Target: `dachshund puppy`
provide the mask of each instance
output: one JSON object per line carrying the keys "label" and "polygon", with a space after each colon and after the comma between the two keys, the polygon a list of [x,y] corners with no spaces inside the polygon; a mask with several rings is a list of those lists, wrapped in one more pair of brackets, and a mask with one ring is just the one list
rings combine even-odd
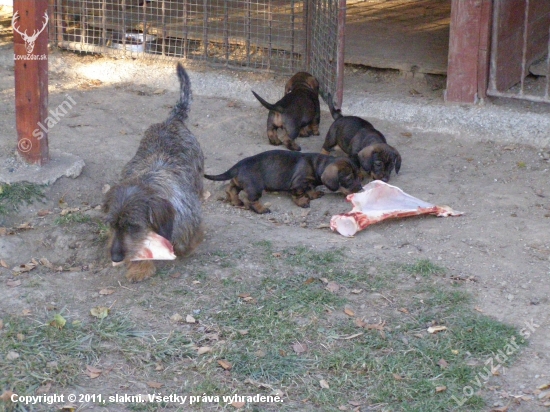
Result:
{"label": "dachshund puppy", "polygon": [[[272,145],[279,145],[284,144],[289,150],[300,151],[300,146],[294,141],[298,136],[305,137],[313,135],[319,135],[320,111],[320,105],[318,93],[319,83],[314,77],[304,72],[300,72],[293,76],[287,83],[285,87],[286,95],[275,104],[270,104],[253,91],[252,92],[262,105],[269,110],[267,122],[267,134],[269,141]],[[278,138],[277,131],[279,128],[283,129],[283,133],[282,141]]]}
{"label": "dachshund puppy", "polygon": [[290,78],[287,82],[285,86],[285,94],[289,93],[296,88],[303,87],[309,88],[313,91],[318,94],[319,92],[319,82],[314,76],[309,73],[305,72],[298,72]]}
{"label": "dachshund puppy", "polygon": [[363,170],[375,180],[389,181],[391,172],[394,168],[398,174],[401,166],[401,157],[398,151],[388,144],[383,134],[374,128],[371,123],[361,118],[354,116],[343,116],[340,110],[334,108],[331,96],[329,95],[327,100],[331,114],[334,120],[326,136],[321,153],[328,154],[337,145],[355,161],[360,165]]}
{"label": "dachshund puppy", "polygon": [[[207,179],[217,181],[231,180],[226,192],[228,200],[235,206],[245,206],[260,214],[269,213],[269,209],[261,204],[259,200],[263,191],[286,191],[290,193],[295,204],[306,209],[310,204],[310,200],[321,197],[324,193],[314,189],[318,186],[325,185],[330,191],[339,191],[345,194],[357,192],[362,188],[358,167],[348,158],[337,158],[321,154],[290,152],[282,150],[271,150],[241,160],[223,174],[217,175],[203,175]],[[247,196],[246,205],[240,200],[239,194],[243,189]]]}

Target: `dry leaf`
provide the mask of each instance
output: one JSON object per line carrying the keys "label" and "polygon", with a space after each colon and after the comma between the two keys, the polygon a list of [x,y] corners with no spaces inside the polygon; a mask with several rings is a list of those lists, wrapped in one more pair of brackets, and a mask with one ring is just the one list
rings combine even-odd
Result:
{"label": "dry leaf", "polygon": [[94,379],[100,376],[102,372],[102,370],[89,365],[86,365],[86,374],[92,379]]}
{"label": "dry leaf", "polygon": [[400,134],[404,137],[412,137],[412,133],[408,132],[403,132]]}
{"label": "dry leaf", "polygon": [[448,363],[445,359],[441,358],[443,359],[440,359],[437,363],[442,369],[446,369],[448,367]]}
{"label": "dry leaf", "polygon": [[105,288],[103,290],[102,288],[99,292],[100,295],[110,295],[114,293],[115,291],[115,289]]}
{"label": "dry leaf", "polygon": [[295,353],[299,354],[302,353],[307,352],[308,348],[307,345],[298,342],[294,344],[293,343],[292,347]]}
{"label": "dry leaf", "polygon": [[327,287],[326,285],[325,289],[330,292],[335,293],[339,291],[340,287],[336,282],[327,282]]}
{"label": "dry leaf", "polygon": [[27,230],[33,229],[32,224],[31,226],[30,222],[26,222],[22,224],[21,224],[16,227],[16,229]]}
{"label": "dry leaf", "polygon": [[234,408],[239,409],[243,408],[244,407],[246,403],[244,402],[232,402],[231,404]]}
{"label": "dry leaf", "polygon": [[8,352],[6,356],[5,355],[6,360],[14,360],[18,358],[19,358],[20,355],[17,352],[11,351],[9,352]]}
{"label": "dry leaf", "polygon": [[5,267],[3,268],[8,268],[8,266],[6,262],[2,259],[0,259],[0,266]]}
{"label": "dry leaf", "polygon": [[537,387],[538,390],[542,390],[549,389],[550,387],[550,383],[545,383],[547,384],[544,384],[540,386]]}
{"label": "dry leaf", "polygon": [[550,407],[550,401],[543,403],[543,406],[548,407]]}
{"label": "dry leaf", "polygon": [[242,300],[245,302],[250,303],[254,303],[255,301],[255,299],[253,297],[249,296],[248,297],[244,297]]}
{"label": "dry leaf", "polygon": [[39,261],[40,264],[50,269],[54,269],[53,263],[52,265],[47,258],[41,258]]}
{"label": "dry leaf", "polygon": [[52,211],[44,209],[42,209],[37,212],[37,216],[42,217],[52,214]]}
{"label": "dry leaf", "polygon": [[72,404],[66,404],[68,405],[64,405],[60,408],[60,412],[75,412],[77,406],[76,406]]}
{"label": "dry leaf", "polygon": [[24,309],[22,312],[22,316],[28,316],[33,312],[29,309]]}
{"label": "dry leaf", "polygon": [[59,314],[55,314],[53,320],[48,324],[61,330],[65,325],[66,324],[66,320]]}
{"label": "dry leaf", "polygon": [[338,408],[338,410],[342,411],[346,411],[349,409],[344,405],[340,405]]}
{"label": "dry leaf", "polygon": [[155,371],[160,371],[164,370],[164,369],[163,365],[159,362],[157,364],[156,362]]}
{"label": "dry leaf", "polygon": [[352,288],[351,293],[355,294],[359,294],[362,293],[363,289],[353,289]]}
{"label": "dry leaf", "polygon": [[29,271],[33,270],[36,266],[34,263],[30,262],[29,263],[23,264],[20,265],[13,268],[12,270],[17,273],[29,272]]}
{"label": "dry leaf", "polygon": [[170,317],[170,319],[171,321],[176,323],[182,321],[183,319],[183,317],[177,313],[176,313]]}
{"label": "dry leaf", "polygon": [[61,216],[64,216],[70,214],[68,213],[72,213],[80,211],[80,208],[64,208],[60,213]]}
{"label": "dry leaf", "polygon": [[4,320],[0,319],[0,330],[3,329],[3,321]]}
{"label": "dry leaf", "polygon": [[243,336],[248,334],[249,332],[248,330],[244,329],[242,330],[240,330],[238,331],[240,335],[244,335]]}
{"label": "dry leaf", "polygon": [[102,191],[102,194],[106,194],[110,189],[112,187],[108,184],[104,184],[101,191]]}
{"label": "dry leaf", "polygon": [[221,360],[217,360],[217,363],[225,370],[230,370],[232,369],[232,365],[227,360],[223,360],[223,359]]}
{"label": "dry leaf", "polygon": [[207,353],[212,352],[212,347],[206,346],[202,347],[199,347],[197,350],[197,354],[200,355]]}
{"label": "dry leaf", "polygon": [[304,280],[304,284],[307,284],[305,285],[313,283],[315,280],[315,278],[313,277],[308,278],[305,282]]}
{"label": "dry leaf", "polygon": [[445,326],[432,326],[427,329],[428,333],[433,334],[443,331],[447,330],[447,327]]}
{"label": "dry leaf", "polygon": [[367,323],[358,318],[355,318],[354,321],[355,325],[362,328],[366,326],[367,324]]}
{"label": "dry leaf", "polygon": [[507,412],[509,407],[509,403],[508,405],[502,407],[490,409],[492,410],[489,412]]}
{"label": "dry leaf", "polygon": [[441,392],[446,391],[447,387],[445,386],[439,386],[435,388],[436,393],[437,393]]}
{"label": "dry leaf", "polygon": [[344,309],[344,313],[350,317],[354,317],[355,316],[355,312],[353,310],[346,308]]}
{"label": "dry leaf", "polygon": [[100,319],[103,319],[108,316],[109,312],[109,308],[101,306],[97,306],[99,307],[95,307],[90,310],[91,315]]}
{"label": "dry leaf", "polygon": [[403,380],[403,377],[401,375],[397,374],[395,374],[394,372],[393,377],[395,380],[399,381]]}
{"label": "dry leaf", "polygon": [[148,381],[150,382],[147,382],[147,385],[152,388],[159,389],[164,385],[161,383],[156,382],[152,381]]}
{"label": "dry leaf", "polygon": [[401,308],[399,309],[398,310],[398,311],[406,314],[409,314],[409,312],[407,308]]}
{"label": "dry leaf", "polygon": [[21,285],[21,281],[19,280],[8,280],[6,283],[7,286],[12,287],[16,287]]}
{"label": "dry leaf", "polygon": [[321,387],[321,388],[325,389],[329,389],[330,388],[328,382],[325,380],[323,379],[319,381],[319,383]]}
{"label": "dry leaf", "polygon": [[353,406],[361,406],[362,404],[361,402],[357,401],[348,401],[349,404]]}
{"label": "dry leaf", "polygon": [[196,323],[196,319],[191,315],[187,315],[186,318],[186,322],[192,324]]}
{"label": "dry leaf", "polygon": [[238,297],[243,299],[251,296],[250,295],[249,293],[240,293],[238,296]]}
{"label": "dry leaf", "polygon": [[11,398],[14,393],[12,391],[8,390],[1,395],[0,396],[0,400],[4,402],[12,401],[11,400]]}
{"label": "dry leaf", "polygon": [[51,387],[51,382],[46,383],[48,384],[43,385],[36,389],[35,394],[36,395],[46,394],[50,391]]}
{"label": "dry leaf", "polygon": [[19,333],[16,335],[18,340],[21,341],[22,341],[26,338],[25,337],[22,333]]}
{"label": "dry leaf", "polygon": [[282,253],[278,252],[274,252],[273,254],[272,252],[272,256],[278,258],[280,258],[282,255]]}

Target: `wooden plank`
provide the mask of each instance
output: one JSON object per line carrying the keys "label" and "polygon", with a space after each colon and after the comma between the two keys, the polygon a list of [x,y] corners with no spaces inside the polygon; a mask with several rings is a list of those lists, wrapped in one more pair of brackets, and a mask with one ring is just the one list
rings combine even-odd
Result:
{"label": "wooden plank", "polygon": [[14,0],[14,17],[17,13],[14,26],[15,84],[16,119],[16,126],[18,138],[18,152],[27,163],[42,165],[49,162],[47,113],[48,97],[48,31],[45,16],[47,12],[48,0]]}
{"label": "wooden plank", "polygon": [[493,5],[492,0],[484,0],[481,7],[480,26],[480,39],[478,55],[478,84],[477,88],[478,92],[478,97],[485,99],[487,96],[487,91],[489,83],[490,57],[491,34]]}
{"label": "wooden plank", "polygon": [[451,8],[450,42],[449,47],[449,58],[447,78],[447,89],[445,99],[449,102],[475,103],[478,97],[479,53],[481,42],[481,21],[483,0],[453,0]]}

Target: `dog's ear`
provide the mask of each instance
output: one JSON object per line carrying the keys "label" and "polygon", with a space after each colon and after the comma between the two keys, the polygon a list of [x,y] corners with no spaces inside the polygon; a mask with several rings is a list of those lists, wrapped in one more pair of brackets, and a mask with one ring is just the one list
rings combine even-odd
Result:
{"label": "dog's ear", "polygon": [[338,177],[339,171],[337,164],[333,163],[326,167],[321,176],[321,181],[329,190],[333,191],[337,191],[339,187],[339,181]]}
{"label": "dog's ear", "polygon": [[396,174],[398,174],[401,167],[401,160],[402,162],[401,156],[398,151],[394,149],[394,162]]}
{"label": "dog's ear", "polygon": [[377,145],[370,145],[361,150],[357,155],[358,162],[368,175],[372,171],[374,160],[374,154],[381,149]]}
{"label": "dog's ear", "polygon": [[171,241],[175,215],[175,211],[171,203],[165,199],[159,198],[154,198],[149,201],[149,217],[152,229],[158,234],[170,241]]}

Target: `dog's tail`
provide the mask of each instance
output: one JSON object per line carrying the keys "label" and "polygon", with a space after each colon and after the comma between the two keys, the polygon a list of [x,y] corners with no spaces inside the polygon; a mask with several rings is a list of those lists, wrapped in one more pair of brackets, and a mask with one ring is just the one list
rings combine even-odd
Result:
{"label": "dog's tail", "polygon": [[218,181],[222,181],[229,180],[235,177],[236,175],[236,169],[234,168],[229,169],[229,170],[222,174],[216,175],[212,175],[204,174],[204,177],[209,180]]}
{"label": "dog's tail", "polygon": [[331,115],[335,121],[336,120],[339,118],[343,117],[342,112],[341,114],[341,109],[335,109],[332,98],[331,94],[328,94],[327,98],[327,102]]}
{"label": "dog's tail", "polygon": [[171,114],[170,119],[177,119],[183,121],[187,119],[191,100],[192,96],[191,87],[191,83],[188,75],[186,71],[182,65],[178,61],[177,68],[177,74],[180,84],[180,99],[174,107]]}
{"label": "dog's tail", "polygon": [[252,90],[253,95],[257,98],[260,103],[269,110],[272,110],[281,113],[283,112],[283,110],[280,106],[271,104],[267,102],[256,93],[253,91]]}

